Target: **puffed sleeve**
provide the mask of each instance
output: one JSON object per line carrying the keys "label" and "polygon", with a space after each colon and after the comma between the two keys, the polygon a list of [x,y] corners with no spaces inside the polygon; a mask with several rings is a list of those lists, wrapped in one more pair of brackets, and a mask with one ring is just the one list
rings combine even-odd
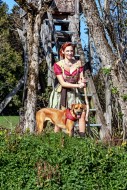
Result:
{"label": "puffed sleeve", "polygon": [[80,74],[83,70],[83,66],[79,67],[79,69]]}
{"label": "puffed sleeve", "polygon": [[55,63],[54,66],[53,65],[55,75],[61,75],[62,73],[62,69],[59,65]]}

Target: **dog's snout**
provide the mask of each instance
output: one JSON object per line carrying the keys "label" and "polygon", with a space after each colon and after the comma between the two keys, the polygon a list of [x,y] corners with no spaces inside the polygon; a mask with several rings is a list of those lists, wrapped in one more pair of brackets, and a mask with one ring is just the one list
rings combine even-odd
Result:
{"label": "dog's snout", "polygon": [[81,111],[77,111],[77,114],[81,114],[82,112]]}

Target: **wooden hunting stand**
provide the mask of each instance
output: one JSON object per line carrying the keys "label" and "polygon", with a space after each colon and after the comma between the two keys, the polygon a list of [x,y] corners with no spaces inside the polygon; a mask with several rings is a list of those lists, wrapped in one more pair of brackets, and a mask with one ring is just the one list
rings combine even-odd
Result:
{"label": "wooden hunting stand", "polygon": [[[86,63],[84,52],[82,48],[80,37],[80,15],[82,12],[79,0],[53,0],[55,1],[50,1],[51,3],[50,7],[48,9],[43,16],[41,23],[40,36],[40,48],[43,50],[45,58],[47,63],[48,71],[48,78],[47,85],[52,87],[53,89],[55,84],[54,79],[54,74],[52,68],[53,65],[56,60],[60,59],[59,54],[59,50],[61,46],[64,42],[72,42],[75,46],[76,55],[75,56],[76,59],[81,59],[85,69]],[[88,124],[89,132],[90,130],[91,132],[90,127],[97,127],[98,129],[103,125],[101,124],[105,125],[103,119],[99,116],[102,111],[101,106],[97,111],[95,108],[99,101],[97,96],[95,87],[93,82],[91,73],[89,69],[91,67],[87,67],[87,71],[85,71],[85,76],[87,77],[88,81],[88,90],[87,90],[89,102],[90,102],[90,113],[94,113],[94,117],[95,117],[98,124],[94,123]],[[26,38],[27,24],[27,16],[26,12],[21,9],[21,13],[20,15],[23,21],[23,31],[19,30],[18,30],[20,37],[22,41],[25,54],[24,60],[25,64],[25,69],[26,67],[27,69],[27,42]],[[42,1],[31,0],[30,2],[32,6],[41,6]],[[24,87],[25,89],[27,78],[27,74],[28,70],[26,69],[25,70],[24,81]]]}
{"label": "wooden hunting stand", "polygon": [[[59,54],[59,50],[61,45],[65,42],[71,42],[77,45],[77,41],[76,37],[80,35],[79,10],[79,0],[71,0],[73,1],[65,0],[55,0],[46,15],[46,17],[43,21],[41,28],[41,33],[40,31],[41,36],[42,46],[44,50],[45,55],[48,67],[48,86],[50,86],[54,87],[54,78],[52,70],[52,66],[56,59],[60,59]],[[76,31],[75,29],[76,26]]]}

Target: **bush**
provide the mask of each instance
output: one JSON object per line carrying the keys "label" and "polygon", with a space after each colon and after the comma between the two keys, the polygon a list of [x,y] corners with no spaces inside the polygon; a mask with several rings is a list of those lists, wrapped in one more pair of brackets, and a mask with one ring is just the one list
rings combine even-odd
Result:
{"label": "bush", "polygon": [[6,132],[1,132],[0,157],[0,165],[1,169],[0,172],[1,190],[24,190],[36,189],[51,190],[97,190],[105,190],[109,189],[112,190],[116,190],[120,189],[123,190],[127,189],[127,182],[126,178],[127,174],[127,145],[123,143],[123,146],[119,147],[108,147],[102,144],[89,139],[81,139],[75,137],[71,138],[61,133],[57,134],[51,133],[46,133],[40,136],[30,135],[27,134],[23,136],[21,136],[14,134],[6,134]]}

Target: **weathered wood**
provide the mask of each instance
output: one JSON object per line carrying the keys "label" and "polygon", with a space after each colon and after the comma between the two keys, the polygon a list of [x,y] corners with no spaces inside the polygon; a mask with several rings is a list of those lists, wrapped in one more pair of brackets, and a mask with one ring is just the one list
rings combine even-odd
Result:
{"label": "weathered wood", "polygon": [[106,111],[104,115],[105,115],[106,122],[111,135],[112,135],[112,106],[111,93],[111,89],[110,91],[111,87],[110,80],[111,82],[110,77],[111,76],[106,76],[105,79],[105,93],[106,107]]}
{"label": "weathered wood", "polygon": [[[26,90],[27,84],[28,70],[28,60],[27,47],[26,32],[26,27],[24,27],[23,26],[23,31],[19,29],[17,29],[18,33],[22,43],[24,54],[23,60],[24,64],[24,84],[23,95],[22,99],[23,105],[26,97]],[[23,20],[23,22],[24,26],[28,25],[26,24],[28,23],[24,21],[26,21],[24,17]]]}
{"label": "weathered wood", "polygon": [[54,0],[57,8],[59,12],[70,13],[74,13],[75,11],[75,0]]}
{"label": "weathered wood", "polygon": [[79,15],[79,8],[80,4],[79,0],[75,0],[75,15]]}
{"label": "weathered wood", "polygon": [[[92,98],[94,103],[95,108],[97,108],[97,112],[98,120],[97,118],[98,123],[101,123],[102,125],[100,129],[100,135],[101,139],[105,138],[106,137],[110,138],[109,131],[107,127],[105,117],[104,117],[100,102],[99,101],[99,100],[96,90],[92,77],[92,74],[91,76],[90,71],[86,71],[88,72],[85,72],[85,75],[89,82],[89,88],[92,94]],[[83,49],[82,48],[81,43],[79,43],[81,40],[79,36],[78,23],[78,19],[76,14],[76,18],[74,14],[74,16],[70,16],[69,19],[71,21],[70,24],[70,30],[75,31],[74,35],[72,36],[72,40],[73,42],[77,42],[77,47],[80,55],[80,59],[81,59],[84,66],[86,63],[86,61]]]}
{"label": "weathered wood", "polygon": [[46,23],[45,20],[44,22],[41,26],[41,37],[42,45],[44,52],[48,68],[48,78],[47,85],[50,86],[54,87],[54,75],[52,67],[52,46],[51,42],[52,34],[49,27]]}
{"label": "weathered wood", "polygon": [[37,11],[37,7],[32,3],[28,1],[30,0],[26,1],[28,0],[15,0],[15,2],[19,4],[22,9],[26,12],[31,12],[35,11],[36,12]]}
{"label": "weathered wood", "polygon": [[35,114],[36,110],[37,92],[38,83],[39,67],[39,54],[40,38],[40,34],[41,24],[42,18],[45,13],[47,10],[47,6],[43,7],[42,7],[40,11],[36,14],[36,16],[28,12],[28,20],[27,35],[28,53],[28,59],[29,67],[27,85],[28,89],[27,92],[27,96],[25,109],[24,124],[24,129],[22,130],[26,131],[28,128],[31,133],[34,132],[35,126]]}
{"label": "weathered wood", "polygon": [[51,34],[51,42],[52,44],[52,39],[55,43],[56,50],[58,53],[59,45],[59,44],[57,36],[55,32],[56,29],[55,28],[53,17],[51,11],[48,11],[47,14],[49,22],[49,26]]}
{"label": "weathered wood", "polygon": [[121,60],[119,60],[119,57],[117,52],[114,54],[110,45],[107,40],[102,22],[100,19],[99,13],[97,8],[96,5],[95,1],[89,0],[83,0],[82,7],[83,5],[83,11],[87,19],[87,23],[90,30],[90,32],[94,40],[94,41],[98,54],[100,57],[102,64],[102,66],[103,68],[111,70],[110,74],[111,78],[112,88],[116,88],[118,92],[119,96],[118,97],[118,101],[121,108],[121,111],[123,115],[122,120],[123,118],[123,133],[124,131],[123,139],[127,139],[127,101],[124,101],[122,96],[127,94],[127,88],[123,85],[127,83],[125,75],[122,67]]}
{"label": "weathered wood", "polygon": [[[66,41],[70,41],[75,44],[78,50],[77,54],[78,52],[85,65],[85,59],[84,52],[82,48],[80,39],[79,35],[80,31],[79,24],[79,0],[75,0],[71,1],[67,0],[54,0],[56,4],[57,10],[55,8],[52,13],[50,9],[45,15],[46,19],[43,23],[43,18],[42,18],[44,14],[40,14],[41,9],[45,3],[53,2],[53,1],[33,0],[29,0],[25,1],[21,1],[26,3],[21,5],[27,13],[28,17],[28,21],[24,19],[24,23],[23,36],[27,35],[27,43],[29,44],[28,48],[29,62],[29,80],[27,80],[28,88],[27,96],[27,100],[25,114],[24,131],[31,126],[30,130],[32,133],[35,123],[35,111],[36,97],[37,83],[39,60],[38,62],[39,37],[41,37],[41,41],[47,63],[48,69],[48,86],[54,87],[54,74],[52,69],[53,47],[56,47],[57,55],[61,44],[59,44]],[[94,96],[95,106],[99,104],[97,97],[96,90],[94,86],[93,81],[91,76],[89,76],[89,83],[92,85],[89,87],[93,89],[92,93]],[[105,126],[104,118],[100,118],[100,123]],[[61,31],[57,31],[55,28],[56,25],[61,27]],[[97,112],[101,112],[102,110],[100,106],[99,109],[97,107]],[[27,20],[27,16],[23,13],[26,18]],[[20,2],[20,0],[16,1]],[[39,19],[38,21],[37,16]],[[33,11],[33,15],[32,12],[30,12]],[[30,19],[31,16],[31,21]],[[103,126],[102,129],[103,131]]]}

